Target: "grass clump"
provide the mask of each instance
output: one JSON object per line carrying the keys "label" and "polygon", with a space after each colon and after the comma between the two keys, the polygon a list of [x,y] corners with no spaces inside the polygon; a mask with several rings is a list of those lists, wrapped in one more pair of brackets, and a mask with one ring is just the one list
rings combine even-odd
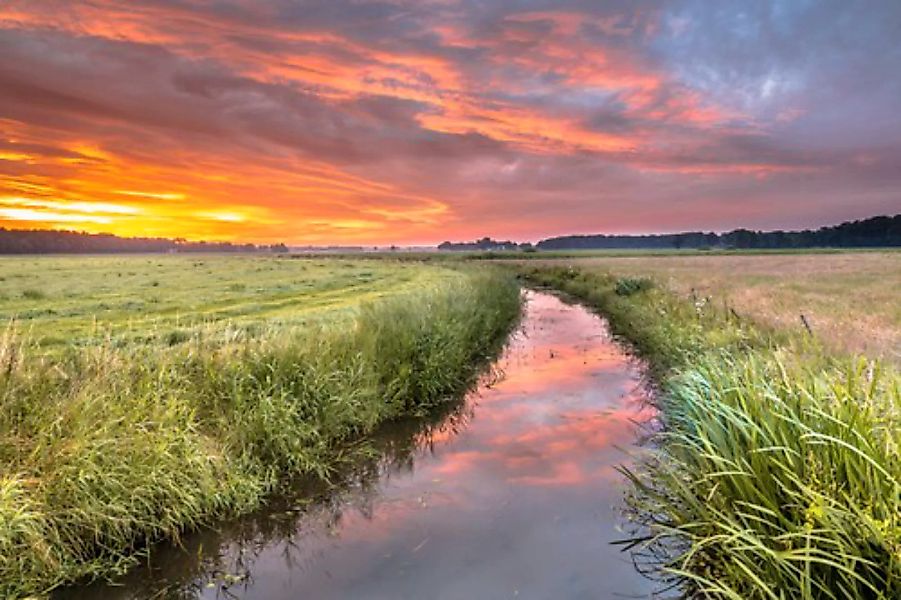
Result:
{"label": "grass clump", "polygon": [[187,331],[179,329],[175,329],[167,333],[164,338],[166,345],[173,346],[183,343],[191,339],[191,334]]}
{"label": "grass clump", "polygon": [[621,296],[630,296],[647,290],[653,288],[653,280],[646,277],[622,277],[616,280],[614,289],[615,293]]}
{"label": "grass clump", "polygon": [[519,313],[519,291],[512,278],[472,269],[464,273],[451,271],[428,287],[363,304],[351,318],[323,319],[305,329],[276,327],[249,338],[241,326],[200,333],[188,344],[68,347],[50,355],[38,353],[9,329],[0,340],[0,597],[43,594],[64,582],[122,572],[147,543],[257,506],[289,476],[312,473],[328,476],[340,445],[371,431],[380,422],[426,410],[456,395],[470,383],[477,363],[495,352]]}
{"label": "grass clump", "polygon": [[636,526],[627,545],[643,565],[689,597],[743,599],[885,599],[901,597],[901,378],[892,367],[858,358],[831,355],[810,339],[745,323],[708,304],[702,307],[654,287],[645,293],[622,296],[616,277],[564,268],[533,268],[522,271],[531,281],[557,287],[586,301],[607,316],[615,333],[628,340],[648,359],[659,387],[660,429],[651,435],[648,456],[626,472],[633,485],[628,498],[629,514]]}

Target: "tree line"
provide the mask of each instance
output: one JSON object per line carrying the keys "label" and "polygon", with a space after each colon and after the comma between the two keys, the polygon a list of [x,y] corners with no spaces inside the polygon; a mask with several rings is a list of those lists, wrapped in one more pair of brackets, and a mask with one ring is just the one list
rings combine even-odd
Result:
{"label": "tree line", "polygon": [[454,242],[446,241],[438,245],[438,250],[449,251],[483,251],[506,250],[512,250],[521,249],[525,246],[531,246],[531,244],[520,244],[508,240],[504,241],[493,240],[489,237],[485,237],[473,242]]}
{"label": "tree line", "polygon": [[264,245],[244,244],[235,244],[228,242],[194,242],[181,239],[143,237],[127,238],[105,233],[95,234],[71,231],[35,230],[17,230],[0,228],[0,254],[41,254],[54,253],[89,254],[100,253],[168,253],[227,252],[287,252],[288,248],[283,244]]}
{"label": "tree line", "polygon": [[[672,234],[634,235],[575,235],[555,237],[540,241],[533,247],[542,250],[607,249],[782,249],[823,247],[850,248],[875,247],[901,247],[901,215],[874,217],[811,230],[791,231],[756,231],[743,228],[720,234],[709,232],[688,232]],[[533,250],[531,243],[519,244],[509,241],[496,241],[486,237],[474,242],[444,242],[437,247],[441,250],[458,251]]]}
{"label": "tree line", "polygon": [[742,228],[721,234],[709,232],[691,232],[656,235],[584,235],[556,237],[541,241],[536,246],[540,249],[678,249],[684,248],[697,249],[712,248],[759,249],[781,249],[827,247],[901,247],[901,215],[874,217],[811,230],[791,231],[756,231]]}

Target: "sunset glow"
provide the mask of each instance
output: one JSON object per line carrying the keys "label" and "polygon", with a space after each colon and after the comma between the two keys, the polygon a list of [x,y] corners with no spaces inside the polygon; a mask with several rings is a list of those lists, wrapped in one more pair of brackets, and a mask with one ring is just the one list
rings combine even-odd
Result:
{"label": "sunset glow", "polygon": [[311,1],[163,1],[13,2],[0,4],[0,227],[64,229],[199,239],[306,244],[418,244],[490,236],[527,240],[564,233],[638,233],[700,229],[807,227],[898,211],[901,162],[900,7],[886,2],[881,10],[861,11],[843,3],[711,3],[686,0],[651,2],[540,0],[527,2]]}

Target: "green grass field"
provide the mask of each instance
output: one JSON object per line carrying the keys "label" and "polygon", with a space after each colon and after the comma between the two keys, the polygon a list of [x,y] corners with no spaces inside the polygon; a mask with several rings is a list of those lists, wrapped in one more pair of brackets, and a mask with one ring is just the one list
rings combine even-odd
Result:
{"label": "green grass field", "polygon": [[10,324],[0,336],[0,597],[40,595],[65,582],[113,575],[130,566],[146,543],[256,507],[285,482],[303,473],[327,477],[346,446],[387,420],[420,413],[459,395],[471,382],[477,368],[495,353],[519,314],[520,296],[513,278],[491,269],[453,269],[413,263],[294,260],[260,257],[134,257],[2,259],[0,266],[4,298],[0,307]]}
{"label": "green grass field", "polygon": [[200,330],[227,324],[252,332],[261,328],[304,326],[328,313],[329,320],[352,314],[363,302],[431,286],[455,275],[446,269],[392,261],[302,260],[250,255],[224,256],[145,255],[141,256],[43,257],[16,258],[0,256],[0,322],[13,323],[18,332],[50,348],[75,344],[90,345],[109,337],[119,343],[168,343]]}

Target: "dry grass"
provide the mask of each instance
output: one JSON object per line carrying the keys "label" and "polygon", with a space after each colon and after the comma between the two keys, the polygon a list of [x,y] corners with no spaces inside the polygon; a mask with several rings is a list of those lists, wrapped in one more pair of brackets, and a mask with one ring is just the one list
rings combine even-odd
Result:
{"label": "dry grass", "polygon": [[720,304],[726,303],[739,314],[760,323],[782,329],[801,329],[800,314],[804,313],[818,337],[831,349],[882,358],[897,364],[901,363],[901,304],[898,291],[901,287],[901,252],[853,252],[829,254],[647,256],[600,256],[530,261],[530,264],[561,264],[631,276],[652,276],[683,296],[694,294]]}

